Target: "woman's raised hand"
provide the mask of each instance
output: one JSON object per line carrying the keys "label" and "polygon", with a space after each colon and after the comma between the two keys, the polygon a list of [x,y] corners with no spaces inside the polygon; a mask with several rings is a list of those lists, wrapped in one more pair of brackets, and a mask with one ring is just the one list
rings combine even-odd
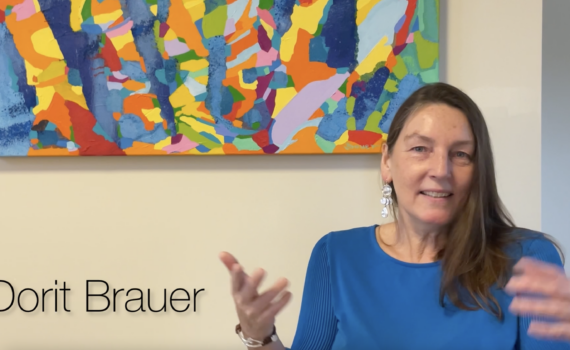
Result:
{"label": "woman's raised hand", "polygon": [[219,257],[230,273],[231,277],[231,290],[242,331],[245,337],[249,337],[258,340],[262,340],[272,334],[275,321],[275,316],[281,311],[291,298],[291,293],[285,290],[288,285],[287,279],[281,278],[274,283],[268,290],[260,294],[258,288],[265,275],[264,269],[257,269],[252,272],[250,276],[245,273],[243,268],[231,254],[226,252],[220,252]]}

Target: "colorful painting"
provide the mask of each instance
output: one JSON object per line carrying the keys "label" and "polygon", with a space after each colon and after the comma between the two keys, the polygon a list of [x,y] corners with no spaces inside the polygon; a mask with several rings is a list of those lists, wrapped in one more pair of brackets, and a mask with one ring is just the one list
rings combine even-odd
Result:
{"label": "colorful painting", "polygon": [[257,154],[326,154],[379,152],[396,110],[411,93],[423,85],[438,80],[439,0],[0,0],[0,156],[222,155]]}

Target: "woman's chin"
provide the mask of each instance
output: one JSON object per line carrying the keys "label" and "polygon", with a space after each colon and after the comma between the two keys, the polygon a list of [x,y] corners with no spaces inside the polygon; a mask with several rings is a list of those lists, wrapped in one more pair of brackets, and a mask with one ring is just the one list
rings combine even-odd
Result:
{"label": "woman's chin", "polygon": [[448,214],[450,213],[425,213],[425,214],[418,217],[420,221],[427,225],[434,226],[444,226],[448,224],[451,220],[451,215]]}

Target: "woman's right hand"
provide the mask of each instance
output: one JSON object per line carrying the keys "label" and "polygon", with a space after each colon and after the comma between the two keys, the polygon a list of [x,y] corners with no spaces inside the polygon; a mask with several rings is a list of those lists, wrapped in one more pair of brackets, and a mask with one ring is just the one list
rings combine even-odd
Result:
{"label": "woman's right hand", "polygon": [[288,285],[287,279],[283,278],[278,280],[266,291],[261,294],[258,293],[258,288],[265,274],[264,269],[256,269],[249,277],[245,272],[234,256],[226,252],[221,252],[219,256],[221,260],[229,271],[231,276],[231,290],[242,331],[245,337],[249,337],[258,340],[262,340],[272,334],[275,321],[275,316],[281,311],[291,298],[291,293],[285,290]]}

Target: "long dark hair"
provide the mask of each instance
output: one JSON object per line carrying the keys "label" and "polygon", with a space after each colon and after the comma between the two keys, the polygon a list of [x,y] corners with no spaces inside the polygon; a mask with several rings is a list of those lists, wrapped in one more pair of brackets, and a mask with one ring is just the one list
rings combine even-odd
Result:
{"label": "long dark hair", "polygon": [[[515,224],[500,199],[497,188],[491,143],[486,123],[480,110],[473,100],[459,89],[444,83],[436,83],[427,85],[417,90],[404,102],[395,115],[389,130],[387,141],[388,150],[390,154],[408,118],[418,110],[428,105],[443,104],[457,109],[465,115],[471,128],[475,142],[473,178],[470,191],[462,209],[450,224],[444,238],[445,246],[437,254],[435,258],[441,262],[442,276],[440,291],[440,302],[443,306],[445,295],[458,308],[466,310],[484,309],[502,320],[503,315],[499,303],[490,291],[494,284],[500,288],[504,287],[510,275],[513,259],[506,251],[506,247],[522,238],[514,233]],[[391,183],[393,202],[397,206],[397,195],[394,187]]]}

